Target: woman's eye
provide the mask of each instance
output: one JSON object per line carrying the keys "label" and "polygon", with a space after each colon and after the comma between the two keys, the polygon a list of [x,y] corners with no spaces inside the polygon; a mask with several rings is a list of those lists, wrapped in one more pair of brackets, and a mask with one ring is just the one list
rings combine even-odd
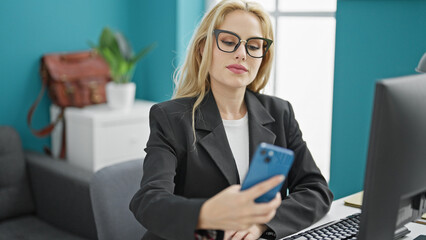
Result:
{"label": "woman's eye", "polygon": [[235,44],[235,42],[231,41],[226,41],[222,40],[222,43],[228,46],[234,46]]}
{"label": "woman's eye", "polygon": [[253,51],[261,49],[260,48],[260,47],[253,45],[248,45],[247,48],[248,46],[249,50],[253,50]]}

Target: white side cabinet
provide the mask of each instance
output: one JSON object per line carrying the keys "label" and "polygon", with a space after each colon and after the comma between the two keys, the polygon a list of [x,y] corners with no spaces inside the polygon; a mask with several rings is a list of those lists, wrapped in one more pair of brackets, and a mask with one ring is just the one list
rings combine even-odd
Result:
{"label": "white side cabinet", "polygon": [[[94,172],[106,166],[120,162],[145,157],[144,149],[150,133],[149,126],[149,111],[154,102],[136,100],[132,109],[126,111],[110,109],[106,104],[95,105],[82,108],[66,108],[65,112],[66,126],[66,149],[67,159],[70,163]],[[61,140],[61,132],[62,126],[57,126],[52,135],[52,150],[54,155],[57,156],[60,150]],[[59,112],[58,106],[52,105],[50,109],[52,122]]]}

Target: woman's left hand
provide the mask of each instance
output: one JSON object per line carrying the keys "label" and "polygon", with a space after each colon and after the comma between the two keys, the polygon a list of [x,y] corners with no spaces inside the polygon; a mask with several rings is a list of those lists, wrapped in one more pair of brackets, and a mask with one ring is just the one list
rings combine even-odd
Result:
{"label": "woman's left hand", "polygon": [[245,230],[237,231],[225,231],[225,233],[224,240],[256,240],[260,238],[260,237],[267,228],[267,226],[263,224],[257,224],[253,225],[249,228]]}

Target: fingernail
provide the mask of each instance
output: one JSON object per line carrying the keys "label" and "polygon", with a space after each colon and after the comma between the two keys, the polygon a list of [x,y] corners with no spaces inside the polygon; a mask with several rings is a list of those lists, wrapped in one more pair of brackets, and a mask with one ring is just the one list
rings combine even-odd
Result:
{"label": "fingernail", "polygon": [[280,181],[284,181],[285,177],[284,175],[279,175],[279,177]]}

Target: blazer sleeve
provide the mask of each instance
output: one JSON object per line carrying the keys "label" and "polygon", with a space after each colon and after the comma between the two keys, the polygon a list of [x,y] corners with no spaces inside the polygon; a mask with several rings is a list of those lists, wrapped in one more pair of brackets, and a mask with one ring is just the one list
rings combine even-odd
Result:
{"label": "blazer sleeve", "polygon": [[[266,225],[276,233],[277,239],[297,232],[313,224],[325,215],[328,211],[333,200],[333,195],[329,188],[327,183],[314,161],[312,156],[305,142],[302,138],[302,134],[295,118],[293,110],[288,102],[289,110],[284,118],[284,123],[286,131],[287,148],[293,150],[295,154],[295,160],[287,178],[289,195],[286,196],[286,192],[280,192],[284,197],[281,205],[277,210],[276,216]],[[281,191],[287,191],[285,188]]]}
{"label": "blazer sleeve", "polygon": [[167,115],[160,106],[154,105],[150,111],[150,127],[151,131],[146,150],[147,154],[144,160],[143,173],[140,188],[131,201],[130,208],[137,220],[151,233],[165,239],[194,239],[194,232],[198,223],[199,213],[202,205],[206,199],[189,199],[174,194],[174,190],[175,186],[174,179],[178,162],[176,151],[176,140]]}

